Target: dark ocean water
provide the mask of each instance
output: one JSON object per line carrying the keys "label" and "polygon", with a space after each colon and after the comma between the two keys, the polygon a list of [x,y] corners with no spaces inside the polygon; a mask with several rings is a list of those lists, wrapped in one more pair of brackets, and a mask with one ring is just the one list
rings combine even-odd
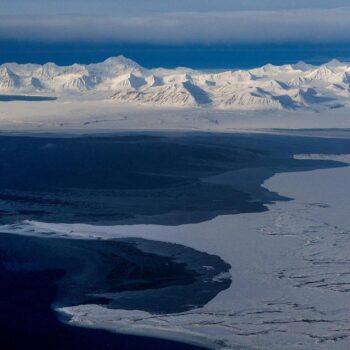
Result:
{"label": "dark ocean water", "polygon": [[16,95],[15,95],[0,95],[0,102],[20,101],[32,102],[45,101],[50,101],[58,99],[55,97],[38,96]]}
{"label": "dark ocean water", "polygon": [[[15,224],[26,219],[48,222],[87,223],[108,225],[120,223],[149,223],[175,225],[200,222],[225,214],[265,211],[267,203],[287,199],[260,187],[265,180],[275,173],[344,166],[340,163],[328,161],[294,160],[293,155],[299,153],[350,153],[350,139],[345,139],[249,134],[222,135],[201,133],[197,134],[128,134],[76,137],[48,136],[44,137],[0,136],[0,224]],[[184,311],[204,305],[218,293],[231,285],[230,279],[214,283],[214,275],[229,270],[230,266],[219,258],[181,246],[149,241],[92,241],[30,237],[0,234],[0,349],[66,350],[87,349],[115,349],[119,350],[158,349],[180,350],[197,349],[189,345],[155,339],[114,334],[102,331],[70,326],[59,321],[51,306],[79,305],[94,302],[110,308],[138,309],[156,313]],[[230,172],[231,182],[210,181],[211,177]],[[212,266],[212,270],[203,269],[205,265]]]}
{"label": "dark ocean water", "polygon": [[[320,153],[324,152],[345,153],[350,144],[349,140],[331,140],[303,137],[260,135],[240,135],[228,136],[211,134],[160,136],[162,135],[139,135],[99,137],[75,137],[71,138],[49,137],[0,136],[0,223],[11,223],[26,219],[49,222],[116,224],[149,223],[173,225],[201,222],[223,214],[264,211],[268,202],[282,198],[261,188],[261,183],[276,172],[293,171],[339,165],[333,162],[293,160],[293,153]],[[238,174],[234,185],[213,183],[204,179],[229,171],[240,170],[246,168],[260,169],[253,178],[249,187],[242,183],[243,179]]]}
{"label": "dark ocean water", "polygon": [[199,347],[159,339],[115,334],[104,331],[70,326],[60,322],[51,308],[51,304],[56,294],[56,283],[64,272],[60,270],[43,270],[33,271],[22,269],[5,270],[0,264],[0,348],[6,350],[83,350],[142,350],[147,349],[162,350],[166,349],[173,350],[199,350]]}

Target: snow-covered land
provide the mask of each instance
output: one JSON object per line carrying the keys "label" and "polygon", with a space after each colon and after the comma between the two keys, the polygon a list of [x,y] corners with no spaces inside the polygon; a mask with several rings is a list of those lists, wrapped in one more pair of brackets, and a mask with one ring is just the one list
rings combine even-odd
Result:
{"label": "snow-covered land", "polygon": [[0,66],[0,126],[3,131],[79,132],[125,130],[193,130],[230,131],[238,129],[285,128],[350,128],[349,108],[350,104],[350,63],[340,62],[334,60],[321,66],[314,66],[303,63],[280,66],[267,65],[257,69],[210,72],[192,70],[187,68],[167,69],[145,69],[129,59],[119,56],[96,64],[82,65],[76,64],[66,67],[60,67],[53,63],[41,65],[8,63]]}
{"label": "snow-covered land", "polygon": [[[349,252],[350,244],[349,233],[350,187],[349,182],[350,166],[304,172],[277,174],[264,183],[269,190],[294,199],[269,205],[269,212],[220,216],[210,221],[195,224],[176,226],[139,225],[95,226],[83,224],[52,224],[29,222],[8,227],[2,227],[2,231],[33,235],[48,232],[64,237],[89,238],[142,237],[148,239],[178,243],[219,256],[231,265],[232,284],[229,289],[222,292],[204,307],[181,313],[156,315],[134,310],[111,310],[95,305],[78,306],[59,310],[72,316],[73,323],[125,332],[153,335],[204,343],[219,349],[259,349],[280,350],[303,349],[345,350],[349,348],[350,334],[350,297]],[[349,156],[304,154],[295,156],[299,159],[333,159],[349,163]]]}
{"label": "snow-covered land", "polygon": [[302,62],[280,66],[266,65],[260,68],[248,70],[235,70],[219,72],[205,72],[186,68],[168,69],[146,69],[125,57],[119,56],[100,63],[87,65],[75,64],[71,66],[61,67],[53,63],[47,63],[43,65],[7,63],[0,66],[0,94],[39,94],[59,96],[80,96],[101,99],[109,99],[117,103],[128,103],[147,106],[186,107],[208,107],[227,110],[291,110],[304,109],[309,110],[350,108],[350,63],[341,62],[334,60],[321,66],[312,66]]}

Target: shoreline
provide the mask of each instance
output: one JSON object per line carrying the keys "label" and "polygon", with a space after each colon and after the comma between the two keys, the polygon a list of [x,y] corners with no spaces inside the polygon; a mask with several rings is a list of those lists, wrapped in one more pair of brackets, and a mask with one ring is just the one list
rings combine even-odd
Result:
{"label": "shoreline", "polygon": [[[63,131],[59,131],[55,129],[50,129],[41,131],[33,130],[20,131],[16,130],[0,131],[0,136],[9,137],[22,137],[45,138],[63,138],[100,137],[136,136],[140,135],[153,136],[177,137],[186,136],[219,135],[245,135],[256,134],[277,136],[298,137],[328,139],[348,139],[350,136],[350,128],[331,128],[327,127],[318,129],[313,127],[307,128],[287,128],[283,129],[266,127],[266,128],[247,129],[241,128],[229,128],[225,130],[214,130],[179,129],[154,129],[150,128],[140,129],[117,129],[112,131],[108,129],[85,130],[81,129],[68,129]],[[326,135],[324,134],[331,131],[332,135]]]}
{"label": "shoreline", "polygon": [[[92,317],[90,322],[98,322],[94,324],[99,328],[102,326],[104,329],[113,330],[118,333],[121,329],[126,332],[128,332],[128,330],[127,330],[129,326],[124,324],[125,320],[121,323],[118,324],[119,321],[114,320],[113,322],[108,325],[108,316],[105,317],[107,317],[106,321],[103,321],[103,316],[100,324],[98,320],[99,319],[98,315],[98,311],[93,317],[94,313],[94,307],[90,311],[92,312],[89,316],[89,307],[85,308],[79,308],[79,307],[75,310],[70,310],[70,313],[71,312],[77,316],[79,321],[79,319],[80,311],[85,318],[88,317],[82,323],[89,321],[89,317]],[[265,182],[265,186],[266,185],[270,188],[274,188],[274,182],[276,178],[286,178],[287,182],[291,180],[287,180],[288,178],[292,178],[297,174],[298,174],[298,177],[303,177],[303,176],[307,178],[313,177],[315,173],[320,174],[344,173],[344,174],[349,172],[349,167],[345,167],[343,168],[335,168],[316,170],[304,172],[302,173],[284,173],[278,174],[274,176]],[[271,218],[273,218],[277,214],[276,209],[282,207],[286,205],[287,209],[289,207],[293,207],[294,205],[298,203],[298,199],[296,196],[292,201],[287,203],[283,202],[277,202],[277,204],[275,204],[269,205],[270,209],[270,211],[266,213],[262,213],[254,214],[256,213],[248,214],[239,214],[235,215],[235,220],[233,221],[242,221],[241,218],[247,223],[246,219],[247,220],[251,221],[255,221],[254,218],[256,218],[260,217],[259,222],[261,222],[262,216],[267,216]],[[267,228],[263,228],[260,234],[263,233],[262,236],[258,240],[262,242],[265,241],[264,245],[266,245],[266,240],[268,241],[277,239],[278,241],[283,242],[280,240],[287,240],[288,244],[287,245],[289,250],[291,242],[295,242],[293,244],[294,247],[296,243],[298,247],[300,242],[301,243],[302,243],[305,237],[301,237],[299,238],[303,240],[301,242],[298,237],[293,235],[286,235],[282,233],[277,235],[273,234],[266,234],[263,232],[266,232]],[[166,241],[168,241],[171,236],[172,238],[173,236],[172,241],[178,241],[180,240],[175,237],[172,229],[168,227],[161,226],[157,228],[151,225],[146,225],[146,226],[148,230],[146,231],[151,231],[154,233],[150,236],[153,238],[158,237],[158,239],[161,238],[165,240]],[[173,335],[173,330],[169,329],[160,329],[156,327],[153,327],[149,325],[143,325],[141,322],[141,325],[135,325],[136,328],[141,327],[136,332],[141,335],[157,334],[161,334],[165,336],[166,337],[171,336],[172,333]],[[107,230],[106,228],[102,230],[104,233],[101,232],[102,235],[105,235],[108,230],[110,233],[115,232],[116,235],[118,231],[119,231],[130,237],[131,236],[137,232],[144,231],[141,229],[142,225],[136,225],[137,229],[137,231],[133,230],[133,227],[120,227],[118,226]],[[247,343],[238,341],[239,339],[241,337],[237,336],[239,337],[234,337],[237,341],[235,341],[229,345],[227,344],[226,343],[227,348],[234,349],[242,347],[243,350],[245,348],[250,349],[254,349],[254,343],[248,344]],[[224,222],[228,221],[229,223],[231,219],[234,219],[232,215],[227,216],[226,218],[222,217],[218,217],[214,219],[209,222],[202,224],[198,224],[203,226],[208,225],[213,226],[210,224],[216,221],[218,223],[222,221]],[[244,271],[238,275],[237,274],[236,266],[237,262],[237,260],[232,266],[232,271],[234,278],[235,283],[237,284],[242,277],[238,276],[244,274]],[[286,349],[290,348],[291,344],[286,347],[281,346],[281,345],[278,341],[275,346],[270,346],[265,348],[274,349]],[[309,301],[309,296],[306,296],[311,293],[312,296],[313,292],[311,288],[306,295],[303,294],[302,294],[305,299],[304,298],[304,303],[312,303],[312,297]],[[309,342],[304,344],[304,346],[308,346],[308,348],[313,349],[320,349],[324,348],[323,346],[319,347],[320,345],[316,346],[315,342],[313,347],[312,343],[309,343]],[[207,345],[211,344],[215,344],[215,337],[211,340],[206,338],[205,333],[204,334],[202,333],[204,341]],[[294,290],[295,291],[292,286],[288,287],[285,283],[282,283],[284,286],[281,290],[282,294],[287,293],[285,289],[289,290],[289,288],[293,288],[290,291]],[[183,225],[188,227],[185,228],[180,226],[181,231],[187,232],[188,230],[192,231],[190,227],[194,227],[194,225]],[[217,297],[205,307],[205,309],[209,307],[209,310],[212,309],[211,304],[215,304],[215,300],[222,298],[220,295]],[[284,306],[281,305],[281,310],[280,308],[276,306],[279,311],[277,311],[282,313],[287,312],[291,312],[293,311],[287,311],[289,310],[287,306],[289,304],[286,304],[287,309],[284,312]],[[183,330],[182,334],[180,330],[179,332],[179,337],[186,338],[187,332],[190,330]],[[252,297],[247,298],[244,302],[242,298],[241,303],[246,304],[246,308],[250,303],[249,299]],[[325,211],[323,210],[327,210],[327,208],[322,208],[315,204],[315,210],[319,211],[320,210]],[[338,300],[336,304],[341,305],[342,301],[343,303],[344,298],[339,298],[339,296],[338,295]],[[72,230],[74,231],[78,231],[79,232],[82,228],[82,227],[78,225]],[[200,310],[195,310],[190,314],[194,315],[188,317],[193,317],[195,314],[196,316],[198,311],[200,314]],[[169,234],[166,234],[165,237],[162,235],[160,235],[160,233],[169,230],[170,230]],[[167,315],[160,317],[158,316],[159,320],[163,318],[169,320],[171,319],[166,317],[168,316]],[[339,346],[334,347],[334,349],[343,349],[340,342]],[[331,291],[327,291],[325,295],[326,297],[329,293],[330,296],[333,295]],[[129,322],[133,320],[133,316],[131,311]],[[301,264],[300,266],[301,261],[299,261],[296,265],[297,267],[299,264],[301,269],[302,265]],[[272,280],[270,278],[267,280],[271,281],[274,280],[275,277],[271,276]],[[226,260],[227,256],[223,255],[219,255]],[[317,296],[318,294],[318,290],[316,287],[315,292]],[[296,316],[299,312],[298,309],[292,313],[296,312]],[[121,314],[120,315],[124,314],[124,310],[120,310]],[[326,348],[329,344],[327,341],[325,344]],[[248,227],[255,227],[255,225],[251,226],[249,223]],[[299,294],[294,295],[293,292],[291,295],[295,297]],[[311,316],[312,312],[308,317],[315,317],[315,315]],[[135,317],[139,318],[136,311]],[[188,338],[189,342],[192,338],[191,336]],[[184,241],[183,242],[183,243],[187,242],[188,244],[188,239]],[[260,313],[259,308],[255,311]],[[198,240],[193,240],[198,243],[199,243]],[[95,227],[94,230],[98,229],[98,227]],[[222,227],[221,223],[218,227]],[[85,233],[83,234],[88,234],[84,229]],[[234,252],[230,252],[230,254],[234,254]],[[277,285],[281,284],[281,280]],[[176,314],[172,315],[176,318]],[[93,323],[89,326],[93,327]],[[264,338],[262,334],[261,339],[263,339]],[[226,295],[226,292],[221,293]],[[157,319],[157,316],[154,316],[155,319]],[[323,322],[321,317],[320,322]],[[182,235],[181,233],[181,237],[186,237]],[[261,302],[264,303],[262,300],[265,300],[263,299],[262,298]],[[85,226],[85,229],[88,227],[89,226]],[[255,274],[254,272],[252,276],[256,275]],[[117,319],[120,317],[121,316],[117,316]],[[291,191],[290,187],[288,191]],[[251,228],[247,230],[251,230],[253,228]],[[196,247],[196,244],[192,245]],[[213,254],[213,251],[209,252]],[[295,260],[295,257],[291,259]],[[253,272],[249,272],[250,275]],[[291,194],[288,192],[289,196]],[[118,309],[117,311],[117,315],[118,315]],[[284,194],[283,192],[282,190],[282,194]],[[218,225],[214,225],[214,227],[216,226]],[[280,253],[278,253],[279,257]],[[319,307],[321,306],[317,306],[317,308]],[[266,310],[266,312],[270,312],[268,311]],[[106,324],[103,322],[107,322]],[[177,338],[177,334],[175,337]],[[285,213],[288,213],[288,209],[287,212]],[[299,246],[301,247],[304,245]],[[231,261],[228,262],[232,263]],[[224,297],[223,302],[225,299]],[[303,225],[303,223],[300,224]],[[265,270],[265,268],[262,269]],[[70,226],[73,227],[75,226]],[[135,235],[138,236],[140,235]],[[307,248],[302,248],[305,249]],[[243,308],[244,310],[244,305]],[[115,309],[114,312],[116,311]],[[317,327],[317,322],[316,325]],[[132,333],[134,332],[133,330]],[[176,333],[178,332],[177,330]],[[223,348],[225,347],[220,347]],[[264,348],[266,347],[261,347]]]}
{"label": "shoreline", "polygon": [[[58,318],[61,322],[65,323],[70,326],[75,327],[80,327],[105,330],[112,333],[119,334],[131,335],[143,337],[160,339],[167,340],[190,345],[197,346],[204,349],[213,350],[219,350],[220,348],[217,344],[209,339],[205,340],[199,335],[194,334],[192,335],[181,333],[181,331],[171,330],[165,330],[145,327],[145,328],[140,327],[132,329],[125,327],[126,328],[120,327],[122,328],[115,329],[111,326],[102,326],[90,325],[83,322],[74,321],[74,317],[77,315],[69,312],[69,308],[58,308],[54,310]],[[96,305],[92,305],[93,307]]]}
{"label": "shoreline", "polygon": [[[259,348],[273,350],[291,349],[297,343],[301,343],[310,350],[324,348],[335,338],[334,350],[347,349],[343,345],[347,338],[348,310],[340,311],[348,301],[346,290],[347,274],[338,264],[338,259],[346,261],[347,236],[345,228],[341,228],[339,223],[348,222],[344,219],[350,187],[346,186],[350,168],[347,164],[338,165],[327,161],[349,161],[348,152],[340,156],[339,150],[350,148],[344,141],[328,142],[304,140],[295,150],[306,149],[305,153],[294,152],[293,167],[287,171],[282,165],[262,182],[261,189],[294,199],[288,201],[274,200],[267,203],[268,211],[217,216],[213,219],[196,223],[186,223],[175,226],[151,224],[117,225],[106,226],[74,223],[48,223],[31,220],[6,226],[14,234],[47,236],[47,238],[62,237],[69,239],[100,239],[127,238],[152,240],[169,244],[178,244],[208,254],[217,256],[229,264],[233,282],[229,288],[222,291],[203,306],[179,313],[154,313],[116,308],[108,309],[91,304],[59,309],[60,313],[68,310],[72,322],[78,325],[114,330],[118,334],[121,330],[128,335],[131,328],[140,335],[163,334],[159,339],[184,338],[190,334],[191,342],[203,338],[204,343],[228,349],[250,349]],[[256,186],[243,170],[237,178],[229,173],[203,179],[245,189]],[[268,150],[275,150],[275,157],[279,158],[278,148],[269,144],[270,138],[262,137]],[[247,167],[255,180],[261,176],[254,169]],[[287,149],[283,155],[289,160],[291,149]],[[304,162],[315,161],[309,169]],[[277,143],[290,141],[280,137]],[[334,151],[329,153],[318,151],[329,149]],[[268,164],[263,161],[265,171]]]}
{"label": "shoreline", "polygon": [[[2,281],[13,276],[13,281],[22,280],[31,281],[30,276],[42,276],[40,284],[44,302],[41,300],[24,309],[24,319],[32,317],[35,320],[40,317],[45,317],[50,318],[50,327],[63,329],[63,334],[70,333],[74,336],[80,332],[82,328],[89,328],[104,331],[111,333],[111,342],[113,342],[112,334],[121,335],[133,335],[141,337],[147,337],[150,343],[154,339],[157,345],[161,344],[157,340],[165,340],[174,341],[180,345],[174,345],[174,349],[182,348],[180,344],[186,344],[196,346],[190,350],[204,349],[202,342],[195,337],[189,341],[183,341],[180,334],[173,337],[163,336],[157,336],[158,332],[147,334],[142,331],[128,332],[124,330],[116,332],[100,327],[89,327],[89,324],[80,325],[71,321],[73,317],[66,312],[71,306],[62,307],[61,305],[78,302],[77,297],[68,291],[68,300],[65,294],[62,295],[62,290],[69,286],[71,281],[79,290],[79,285],[85,285],[86,281],[86,274],[91,273],[89,266],[80,266],[86,264],[86,260],[96,260],[91,251],[86,249],[88,245],[97,252],[101,252],[101,243],[106,248],[102,249],[103,253],[108,253],[108,248],[110,241],[105,240],[104,242],[99,241],[93,242],[91,240],[87,246],[86,242],[74,240],[64,240],[51,237],[44,238],[26,237],[22,235],[10,234],[0,234],[0,254],[1,262],[5,261],[4,268],[1,272],[0,276]],[[186,264],[186,268],[190,267],[191,271],[195,270],[193,266],[188,266],[192,258],[197,264],[197,270],[201,264],[211,264],[213,259],[206,260],[205,253],[197,253],[204,256],[204,257],[195,256],[191,258],[192,252],[185,247],[179,251],[180,247],[169,247],[167,252],[167,243],[160,243],[160,248],[158,242],[149,242],[138,240],[136,246],[145,257],[145,263],[141,263],[145,271],[147,271],[147,257],[149,257],[153,250],[159,253],[159,265],[165,265],[161,261],[162,257],[169,258],[169,253],[173,253],[171,257],[170,263],[166,264],[175,263],[182,265]],[[87,295],[88,299],[94,296],[98,298],[97,292],[101,289],[105,289],[103,283],[100,283],[95,294],[92,289]],[[76,331],[65,331],[65,328],[58,325],[56,320],[69,326],[77,326]],[[138,279],[135,275],[135,270],[132,269],[130,280],[130,285],[132,288],[133,278],[137,283]],[[140,260],[140,255],[129,253],[130,259],[130,263],[135,260]],[[36,281],[32,281],[32,288],[26,289],[29,294],[36,290]],[[35,252],[36,258],[27,260],[28,252]],[[12,312],[15,307],[11,298],[8,302],[9,308]],[[118,244],[122,245],[129,242],[133,243],[133,240],[119,240]],[[74,264],[73,270],[77,265],[77,271],[72,275],[69,265]],[[11,256],[10,261],[6,259],[7,249],[11,250]],[[119,254],[123,256],[123,251],[131,248],[121,246]],[[94,276],[90,276],[89,280],[92,284],[96,283]],[[82,257],[79,261],[78,256],[85,252],[88,258]],[[54,276],[52,280],[45,278],[45,274]],[[62,248],[66,253],[68,260],[62,256]],[[100,266],[99,271],[106,271],[106,267]],[[45,295],[47,289],[53,292],[49,295]],[[210,279],[209,275],[197,278]],[[17,299],[21,300],[21,294],[18,293]],[[136,340],[131,340],[137,344],[141,341]],[[119,260],[109,263],[115,265]],[[75,294],[80,295],[81,293],[74,290]],[[107,312],[113,308],[103,309]],[[118,254],[118,250],[114,250],[114,254]],[[100,248],[96,247],[96,243],[99,243]],[[80,302],[85,302],[82,297]],[[0,318],[0,323],[5,321]],[[128,270],[124,263],[124,269]],[[15,286],[17,282],[10,284]],[[2,297],[6,300],[6,294]],[[13,325],[8,328],[12,330]],[[96,270],[97,275],[101,274]],[[171,282],[176,285],[176,281]],[[84,249],[77,250],[79,247]],[[117,293],[120,295],[123,291]],[[55,272],[59,270],[59,274]],[[6,315],[8,311],[6,308]]]}

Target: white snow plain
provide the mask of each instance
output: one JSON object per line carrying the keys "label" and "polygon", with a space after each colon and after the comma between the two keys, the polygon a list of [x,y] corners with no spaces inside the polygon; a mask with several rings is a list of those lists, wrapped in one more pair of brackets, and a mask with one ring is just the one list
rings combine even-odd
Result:
{"label": "white snow plain", "polygon": [[[138,237],[181,244],[219,256],[231,264],[232,285],[203,307],[178,314],[155,315],[139,311],[111,310],[95,305],[88,305],[65,308],[56,311],[70,315],[72,324],[108,329],[114,331],[163,337],[202,344],[219,349],[254,349],[285,350],[300,349],[314,350],[327,349],[342,350],[349,349],[350,335],[350,183],[350,166],[345,167],[275,175],[263,184],[267,189],[294,199],[269,205],[268,212],[220,216],[207,222],[177,226],[138,225],[94,226],[83,224],[52,224],[32,222],[2,227],[2,231],[39,235],[48,232],[71,238],[97,238]],[[295,155],[302,159],[333,159],[332,155],[304,155]],[[350,154],[335,159],[350,164]]]}
{"label": "white snow plain", "polygon": [[0,102],[0,126],[1,132],[18,132],[76,134],[103,133],[123,131],[196,131],[230,132],[243,130],[270,129],[297,129],[310,128],[327,129],[331,128],[350,129],[349,109],[325,110],[318,113],[306,110],[292,111],[227,111],[211,109],[189,108],[142,107],[125,104],[116,106],[112,101],[58,100],[57,101],[27,102],[22,101]]}

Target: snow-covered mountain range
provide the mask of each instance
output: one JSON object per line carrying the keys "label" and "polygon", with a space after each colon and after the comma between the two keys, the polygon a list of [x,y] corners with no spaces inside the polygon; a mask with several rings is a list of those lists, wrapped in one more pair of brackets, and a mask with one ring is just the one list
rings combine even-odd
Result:
{"label": "snow-covered mountain range", "polygon": [[71,95],[88,97],[92,95],[120,103],[127,103],[151,106],[184,107],[208,107],[221,109],[246,110],[274,109],[281,110],[350,108],[350,63],[333,60],[321,66],[314,66],[302,62],[280,66],[268,65],[256,69],[209,72],[194,70],[186,68],[168,69],[145,69],[133,61],[119,55],[100,63],[85,65],[78,64],[62,67],[50,62],[43,65],[7,63],[0,66],[0,94],[33,94],[63,96]]}

